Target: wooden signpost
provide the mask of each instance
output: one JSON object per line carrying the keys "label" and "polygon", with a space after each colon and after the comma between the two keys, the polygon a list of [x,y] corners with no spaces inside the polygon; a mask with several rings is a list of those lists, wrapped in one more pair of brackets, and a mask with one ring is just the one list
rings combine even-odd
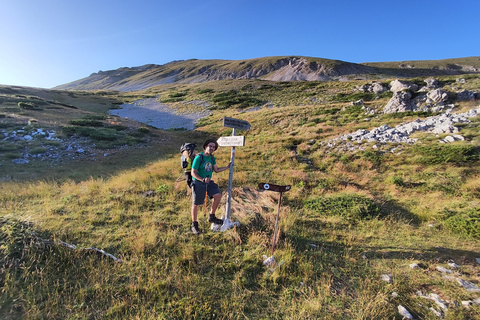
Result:
{"label": "wooden signpost", "polygon": [[247,130],[251,128],[250,123],[244,120],[237,119],[225,117],[223,119],[223,126],[233,128],[232,136],[228,137],[220,137],[216,142],[221,146],[231,146],[231,164],[230,168],[229,177],[225,216],[223,224],[219,230],[224,231],[239,225],[239,222],[234,222],[230,221],[232,184],[234,167],[235,147],[244,146],[245,144],[245,136],[236,136],[236,129],[243,130]]}
{"label": "wooden signpost", "polygon": [[283,193],[288,191],[292,188],[289,185],[285,186],[278,185],[266,183],[261,183],[258,185],[259,189],[272,191],[281,193],[280,194],[280,196],[279,200],[277,213],[275,226],[274,235],[272,243],[272,256],[274,251],[276,241],[277,231],[278,226],[279,216]]}

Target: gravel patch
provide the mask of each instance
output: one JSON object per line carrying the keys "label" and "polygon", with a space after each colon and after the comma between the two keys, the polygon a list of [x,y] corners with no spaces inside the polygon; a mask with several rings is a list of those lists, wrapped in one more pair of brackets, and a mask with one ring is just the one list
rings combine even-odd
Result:
{"label": "gravel patch", "polygon": [[175,110],[170,108],[166,105],[161,103],[155,98],[148,98],[135,101],[131,104],[126,104],[120,105],[121,109],[110,110],[110,114],[124,118],[131,119],[151,126],[160,129],[181,129],[192,130],[195,128],[195,124],[201,119],[210,115],[211,111],[205,111],[189,113],[179,113]]}

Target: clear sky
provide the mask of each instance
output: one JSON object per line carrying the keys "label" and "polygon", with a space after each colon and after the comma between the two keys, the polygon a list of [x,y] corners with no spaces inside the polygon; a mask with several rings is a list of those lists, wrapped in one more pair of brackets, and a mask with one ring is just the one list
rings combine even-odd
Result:
{"label": "clear sky", "polygon": [[86,77],[94,72],[152,64],[164,64],[174,60],[197,59],[221,59],[236,60],[272,56],[296,55],[340,60],[357,63],[364,62],[427,60],[480,56],[480,0],[420,0],[412,1],[364,0],[293,0],[135,0],[0,0],[0,84],[49,88]]}

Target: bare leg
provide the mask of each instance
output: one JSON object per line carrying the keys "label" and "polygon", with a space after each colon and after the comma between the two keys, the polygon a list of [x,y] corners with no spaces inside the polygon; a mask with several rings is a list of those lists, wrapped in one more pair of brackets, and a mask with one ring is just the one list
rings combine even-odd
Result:
{"label": "bare leg", "polygon": [[192,222],[195,221],[197,221],[198,210],[198,206],[192,204],[191,211]]}
{"label": "bare leg", "polygon": [[220,203],[222,196],[222,194],[220,193],[216,193],[218,194],[213,195],[213,201],[211,210],[211,214],[215,215],[215,213]]}

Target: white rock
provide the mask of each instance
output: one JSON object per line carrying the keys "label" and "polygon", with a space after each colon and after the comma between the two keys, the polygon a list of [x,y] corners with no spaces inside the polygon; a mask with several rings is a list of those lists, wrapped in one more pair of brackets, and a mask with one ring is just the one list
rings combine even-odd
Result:
{"label": "white rock", "polygon": [[389,283],[393,283],[393,276],[390,274],[382,274],[381,276],[381,280]]}
{"label": "white rock", "polygon": [[398,311],[401,316],[407,319],[413,319],[413,317],[407,309],[401,305],[398,306]]}
{"label": "white rock", "polygon": [[263,257],[264,259],[263,264],[267,266],[273,266],[275,264],[275,260],[274,256],[268,257],[264,255]]}
{"label": "white rock", "polygon": [[444,316],[443,312],[439,311],[432,307],[430,307],[429,310],[431,310],[434,315],[440,318],[443,318]]}
{"label": "white rock", "polygon": [[437,266],[436,269],[438,271],[443,273],[450,274],[452,273],[452,271],[446,268],[441,266]]}
{"label": "white rock", "polygon": [[480,288],[474,284],[468,281],[464,280],[460,278],[456,278],[457,282],[462,286],[469,292],[480,292]]}

